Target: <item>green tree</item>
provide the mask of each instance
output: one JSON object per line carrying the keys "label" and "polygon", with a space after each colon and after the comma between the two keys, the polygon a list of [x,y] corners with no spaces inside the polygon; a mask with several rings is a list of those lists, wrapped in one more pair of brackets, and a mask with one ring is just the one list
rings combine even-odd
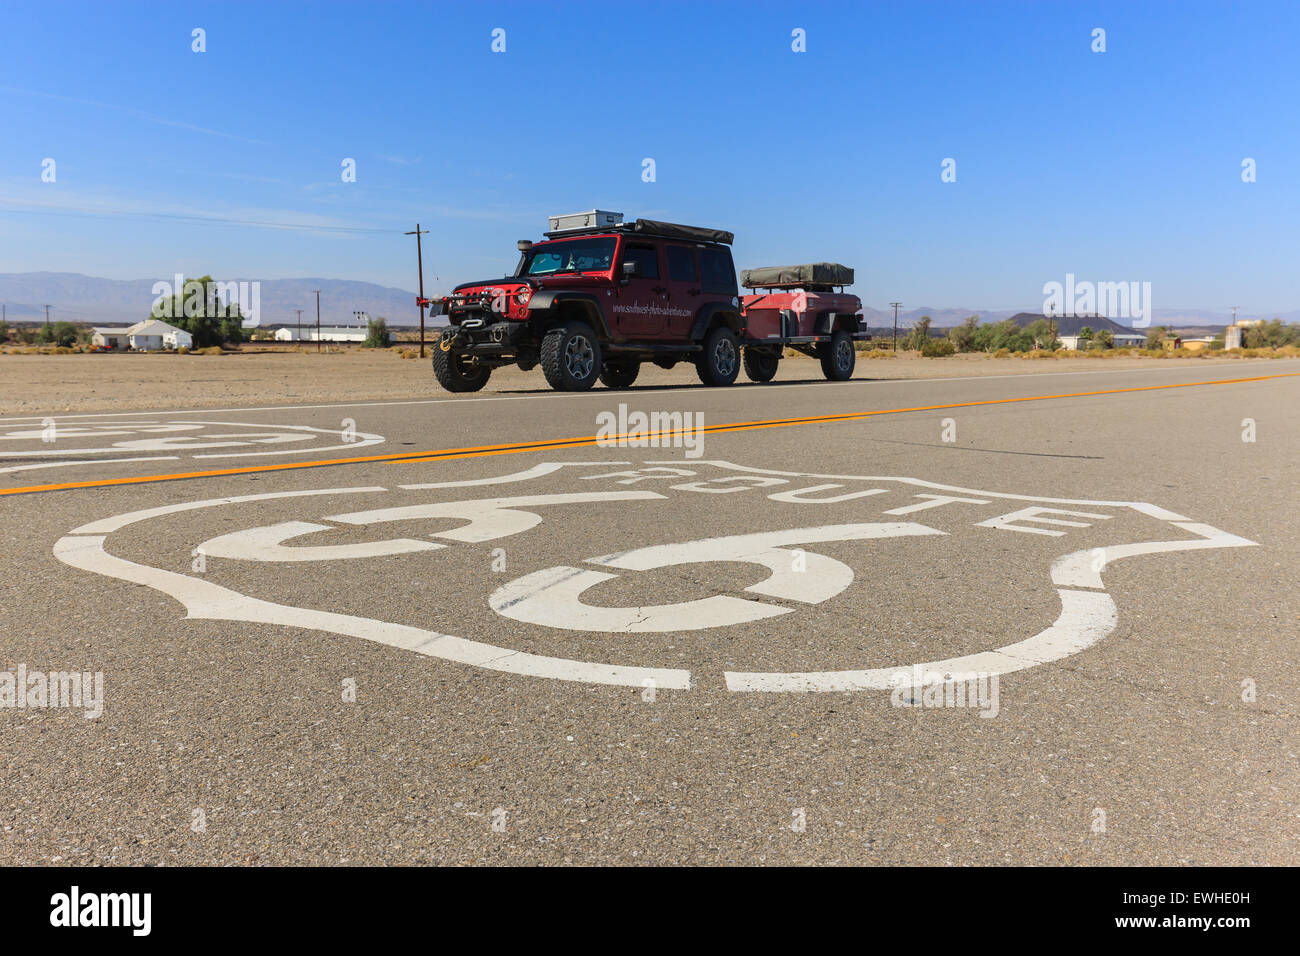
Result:
{"label": "green tree", "polygon": [[905,341],[904,348],[920,351],[930,338],[929,332],[932,319],[928,316],[922,316],[914,322],[912,329]]}
{"label": "green tree", "polygon": [[[193,294],[185,295],[185,289],[179,290],[168,299],[158,301],[151,310],[150,317],[173,325],[187,332],[192,336],[194,348],[205,348],[229,343],[236,344],[246,340],[246,333],[242,326],[242,317],[238,303],[222,304],[212,287],[214,279],[209,275],[184,283]],[[190,283],[197,283],[202,290],[196,289]]]}
{"label": "green tree", "polygon": [[52,337],[55,344],[61,347],[70,347],[77,342],[79,332],[76,326],[69,322],[62,321],[53,323],[51,329]]}
{"label": "green tree", "polygon": [[1094,334],[1094,330],[1089,326],[1084,326],[1079,329],[1078,338],[1082,341],[1090,341]]}
{"label": "green tree", "polygon": [[975,340],[979,325],[978,316],[970,316],[963,321],[962,325],[952,328],[948,333],[948,337],[958,352],[968,352],[976,350]]}
{"label": "green tree", "polygon": [[367,336],[362,346],[364,348],[389,348],[392,343],[392,337],[387,327],[385,318],[381,316],[374,319],[367,319]]}
{"label": "green tree", "polygon": [[1243,343],[1246,348],[1274,348],[1290,345],[1300,344],[1300,325],[1282,323],[1280,318],[1275,318],[1266,323],[1246,329],[1243,336]]}
{"label": "green tree", "polygon": [[1027,325],[1023,332],[1030,337],[1033,343],[1032,347],[1050,350],[1055,350],[1059,343],[1051,323],[1046,319],[1037,319]]}
{"label": "green tree", "polygon": [[1113,338],[1111,332],[1105,329],[1099,329],[1092,334],[1091,339],[1091,347],[1097,349],[1107,349],[1113,347]]}

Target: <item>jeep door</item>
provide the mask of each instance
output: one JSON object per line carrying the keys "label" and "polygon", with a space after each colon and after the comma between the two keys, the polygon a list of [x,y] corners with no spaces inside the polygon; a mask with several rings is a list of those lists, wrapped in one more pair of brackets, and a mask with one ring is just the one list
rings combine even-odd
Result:
{"label": "jeep door", "polygon": [[[662,272],[658,249],[655,243],[624,238],[615,275],[618,280],[614,307],[615,335],[622,338],[657,338],[663,334],[665,327],[665,309],[668,289]],[[624,277],[624,263],[636,263],[636,275]]]}
{"label": "jeep door", "polygon": [[700,306],[715,303],[724,303],[730,309],[738,312],[738,289],[734,267],[730,249],[722,245],[700,245],[698,251],[701,280]]}
{"label": "jeep door", "polygon": [[675,340],[687,338],[693,325],[695,315],[701,303],[702,291],[696,245],[684,243],[668,243],[663,246],[667,269],[667,336]]}

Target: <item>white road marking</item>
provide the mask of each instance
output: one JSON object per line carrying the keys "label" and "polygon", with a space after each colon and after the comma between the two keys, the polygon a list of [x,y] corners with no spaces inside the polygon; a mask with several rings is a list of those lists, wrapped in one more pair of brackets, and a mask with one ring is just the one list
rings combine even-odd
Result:
{"label": "white road marking", "polygon": [[1042,516],[1048,514],[1054,514],[1093,518],[1097,520],[1110,520],[1113,516],[1093,513],[1035,506],[1031,506],[1008,514],[994,517],[977,523],[976,527],[985,527],[1008,531],[1062,537],[1066,532],[1043,528],[1033,527],[1014,523],[1030,521],[1037,523],[1078,528],[1089,527],[1090,523]]}
{"label": "white road marking", "polygon": [[1117,609],[1109,594],[1058,589],[1062,605],[1061,613],[1050,627],[1028,639],[991,651],[914,665],[856,670],[808,672],[724,672],[726,686],[732,692],[825,692],[893,689],[900,680],[910,680],[911,669],[915,666],[926,672],[995,675],[1010,673],[1070,656],[1096,644],[1117,626]]}
{"label": "white road marking", "polygon": [[135,457],[116,459],[105,461],[101,459],[90,460],[46,462],[25,465],[0,468],[0,474],[31,470],[91,464],[98,465],[150,461],[178,460],[180,456],[151,456],[147,457]]}
{"label": "white road marking", "polygon": [[[1187,517],[1152,504],[1143,502],[1091,499],[1069,499],[995,492],[947,485],[903,476],[870,476],[812,473],[765,469],[741,465],[723,460],[714,459],[693,461],[693,466],[712,465],[723,469],[758,474],[811,479],[829,479],[843,481],[894,482],[938,490],[992,498],[1061,504],[1124,507],[1131,508],[1156,519],[1168,521],[1189,521]],[[653,461],[646,464],[671,464],[671,461]]]}
{"label": "white road marking", "polygon": [[888,510],[882,513],[896,516],[900,516],[941,506],[952,503],[990,504],[991,500],[985,499],[929,494],[922,493],[912,496],[917,498],[930,499],[919,503]]}
{"label": "white road marking", "polygon": [[219,536],[203,542],[197,548],[206,556],[265,562],[301,562],[380,557],[440,549],[447,545],[408,538],[327,546],[285,546],[283,541],[320,531],[337,530],[328,526],[308,522],[288,521]]}
{"label": "white road marking", "polygon": [[282,605],[252,598],[204,580],[131,562],[108,554],[104,549],[104,536],[64,536],[54,545],[54,555],[70,566],[153,588],[177,600],[185,607],[188,618],[261,623],[347,635],[445,660],[507,673],[588,683],[686,690],[690,688],[690,671],[604,664],[533,655],[420,628],[330,612]]}
{"label": "white road marking", "polygon": [[811,486],[805,488],[775,493],[768,495],[769,499],[782,502],[810,504],[828,504],[888,493],[888,489],[872,489],[821,498],[808,498],[809,493],[845,487],[841,484],[831,483]]}
{"label": "white road marking", "polygon": [[[191,617],[284,624],[356,636],[458,662],[514,673],[596,683],[690,689],[690,671],[626,666],[530,655],[414,627],[260,601],[197,578],[136,564],[106,554],[102,535],[150,518],[207,507],[280,498],[383,492],[385,488],[372,486],[234,496],[151,508],[90,522],[72,531],[55,545],[55,555],[70,565],[153,587],[182,601]],[[1150,541],[1075,552],[1056,559],[1050,569],[1063,609],[1053,625],[1032,637],[994,650],[927,663],[857,670],[794,672],[724,672],[731,691],[812,691],[889,689],[918,667],[928,672],[993,675],[1012,672],[1059,659],[1093,646],[1117,626],[1117,607],[1102,589],[1101,571],[1108,561],[1135,555],[1257,544],[1147,503],[1044,498],[965,489],[903,477],[821,475],[753,469],[721,460],[691,463],[760,474],[904,484],[1013,500],[1128,508],[1198,536],[1184,541]],[[912,534],[944,534],[921,524],[895,523],[795,529],[647,547],[591,559],[588,563],[623,570],[648,570],[687,562],[748,560],[768,568],[770,577],[746,590],[769,597],[815,603],[839,594],[853,581],[853,569],[824,555],[805,554],[806,574],[795,574],[786,545]],[[543,626],[555,626],[556,608],[597,630],[676,631],[746,623],[788,613],[794,609],[721,595],[675,605],[608,609],[581,604],[580,593],[616,575],[559,565],[515,580],[488,599],[496,612],[525,621],[530,602]],[[605,498],[663,499],[663,494],[628,492],[524,496],[372,510],[328,519],[362,524],[413,517],[466,517],[467,510],[487,517],[488,526],[460,528],[465,540],[480,540],[483,533],[535,527],[534,516],[511,508]],[[286,521],[261,539],[261,546],[273,548],[294,535],[326,529],[324,525]],[[540,477],[555,470],[536,468],[500,477],[500,482]],[[430,513],[429,508],[455,508],[452,513]],[[833,486],[816,485],[802,492],[823,490]]]}
{"label": "white road marking", "polygon": [[605,466],[631,463],[620,461],[606,461],[602,462],[552,462],[538,464],[522,471],[495,477],[431,483],[403,484],[397,486],[405,490],[421,490],[485,486],[517,482],[545,476],[567,467],[596,466]]}
{"label": "white road marking", "polygon": [[[854,578],[852,567],[822,554],[804,552],[802,571],[795,571],[795,554],[782,546],[941,534],[945,533],[915,523],[870,523],[834,525],[730,536],[654,546],[588,559],[586,563],[625,570],[644,571],[692,563],[733,562],[757,564],[769,570],[768,578],[744,590],[769,597],[817,605],[848,589]],[[598,607],[581,602],[582,591],[616,576],[559,565],[526,575],[497,589],[489,599],[489,606],[504,617],[553,628],[644,633],[694,630],[748,623],[791,611],[724,595],[675,604],[622,607]]]}
{"label": "white road marking", "polygon": [[722,595],[677,604],[628,607],[601,607],[583,603],[579,598],[583,591],[617,575],[557,565],[520,577],[497,589],[489,598],[489,607],[500,615],[522,622],[557,628],[614,633],[660,633],[748,623],[788,613],[790,609]]}
{"label": "white road marking", "polygon": [[339,488],[256,494],[215,498],[173,504],[130,512],[91,522],[72,530],[70,534],[107,534],[133,523],[170,514],[222,505],[284,498],[379,492],[388,490],[381,486]]}
{"label": "white road marking", "polygon": [[1149,541],[1074,552],[1059,558],[1052,564],[1051,573],[1053,583],[1060,587],[1103,588],[1101,571],[1113,561],[1137,555],[1215,548],[1258,546],[1257,542],[1224,532],[1207,524],[1188,522],[1176,522],[1174,526],[1200,536],[1204,541]]}
{"label": "white road marking", "polygon": [[[144,434],[150,437],[118,441],[107,447],[41,448],[18,451],[0,451],[0,458],[61,457],[72,455],[109,455],[145,451],[172,451],[195,452],[207,449],[304,442],[316,435],[343,435],[342,429],[328,429],[311,426],[237,422],[189,421],[166,423],[107,423],[103,426],[55,429],[58,441],[74,438],[104,438]],[[315,454],[339,450],[353,450],[382,443],[385,436],[369,433],[355,432],[356,440],[333,445],[249,452],[195,453],[191,457],[199,459],[254,457],[274,455]],[[43,430],[26,430],[0,435],[0,440],[43,440]],[[235,427],[251,430],[236,433],[192,434],[205,426]],[[77,462],[94,464],[128,461],[151,460],[142,458],[124,458],[105,461]]]}
{"label": "white road marking", "polygon": [[379,509],[328,516],[324,520],[357,525],[403,520],[434,518],[457,518],[466,520],[470,523],[454,530],[435,533],[439,537],[464,542],[479,543],[528,531],[543,520],[541,515],[519,509],[552,505],[659,499],[665,496],[652,492],[597,492],[543,495],[428,503]]}

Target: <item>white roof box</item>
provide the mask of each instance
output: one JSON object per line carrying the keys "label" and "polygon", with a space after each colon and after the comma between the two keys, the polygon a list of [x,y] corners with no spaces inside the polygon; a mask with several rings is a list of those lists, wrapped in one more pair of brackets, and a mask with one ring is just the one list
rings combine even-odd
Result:
{"label": "white roof box", "polygon": [[593,209],[589,211],[570,214],[548,216],[549,224],[549,231],[553,233],[567,231],[611,227],[623,223],[623,214],[619,212],[613,212]]}

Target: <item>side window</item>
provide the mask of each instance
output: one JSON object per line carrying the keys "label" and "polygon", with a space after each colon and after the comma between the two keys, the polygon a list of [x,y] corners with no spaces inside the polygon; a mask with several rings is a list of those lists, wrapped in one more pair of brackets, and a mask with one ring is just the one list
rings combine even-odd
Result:
{"label": "side window", "polygon": [[694,282],[698,281],[698,272],[696,264],[695,252],[693,248],[682,246],[667,246],[666,251],[669,275],[672,281]]}
{"label": "side window", "polygon": [[659,279],[657,249],[652,246],[630,246],[625,251],[624,262],[637,262],[637,274],[639,278]]}
{"label": "side window", "polygon": [[732,296],[737,294],[736,278],[732,261],[729,251],[723,247],[700,247],[700,263],[703,280],[702,285],[704,293],[721,294]]}

